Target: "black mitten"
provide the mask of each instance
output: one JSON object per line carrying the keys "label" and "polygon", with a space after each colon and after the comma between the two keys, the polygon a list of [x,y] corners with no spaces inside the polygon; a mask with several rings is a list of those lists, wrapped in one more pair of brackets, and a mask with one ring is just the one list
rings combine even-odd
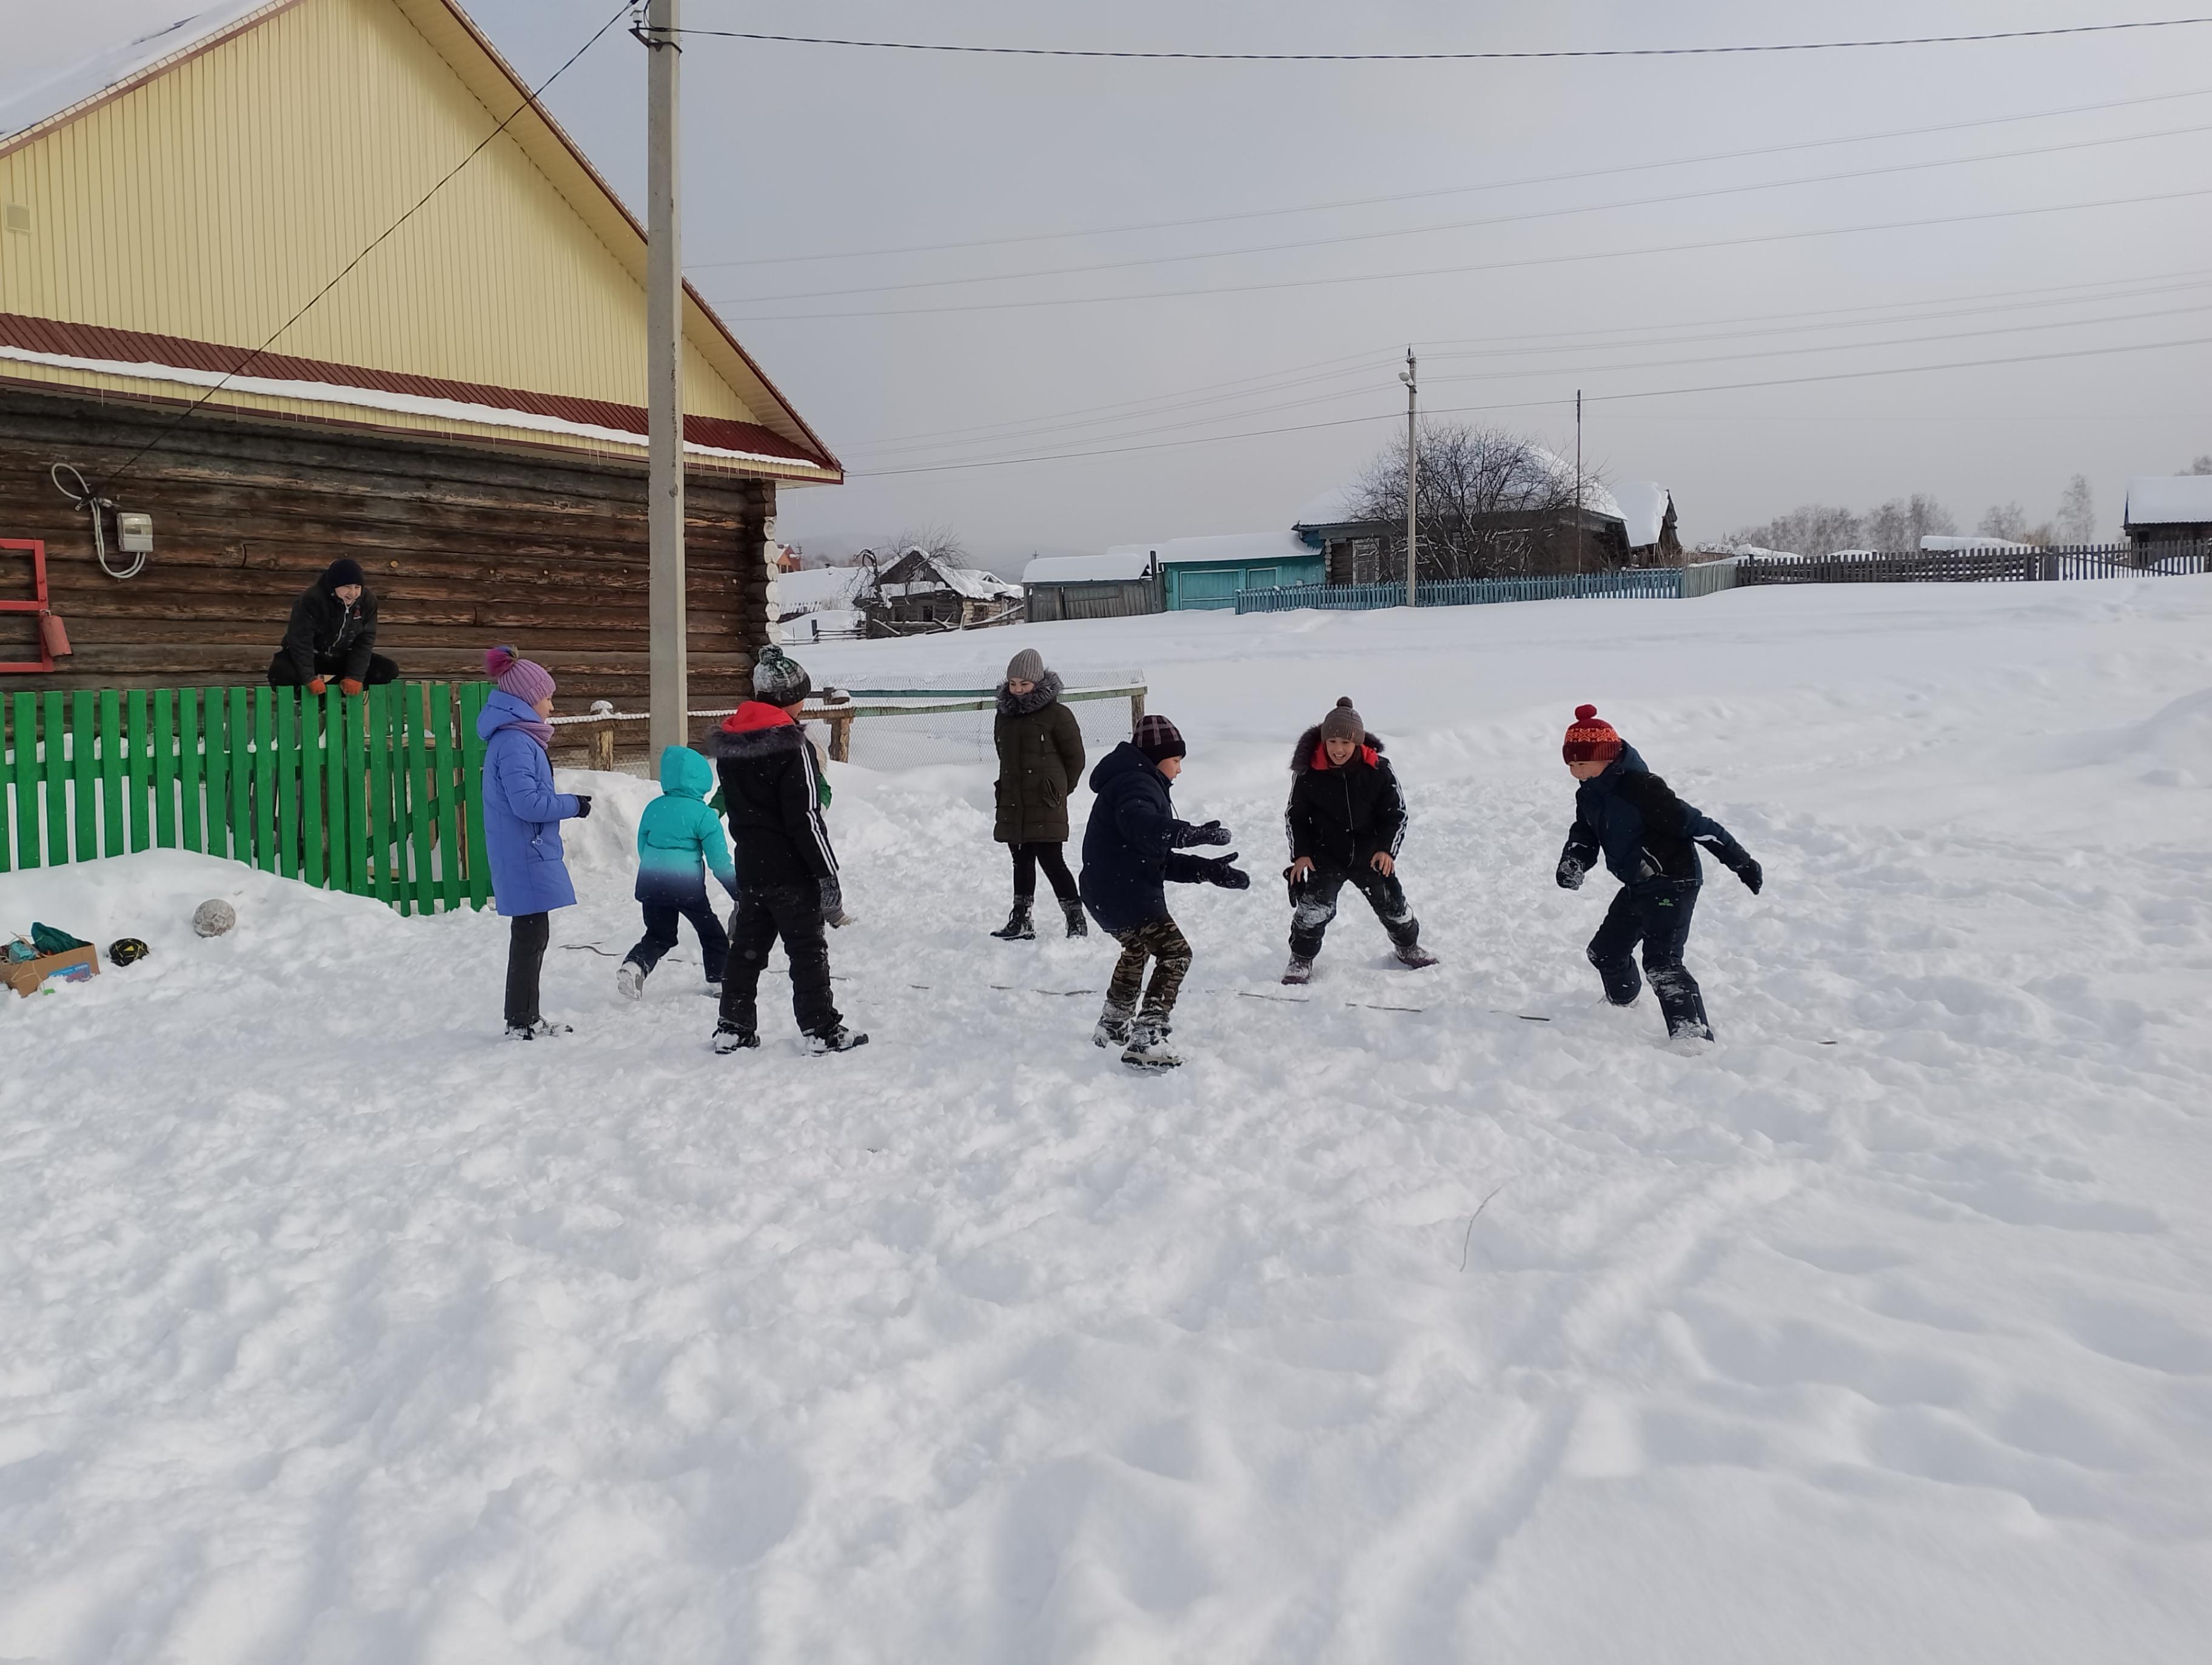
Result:
{"label": "black mitten", "polygon": [[1190,827],[1184,831],[1182,842],[1185,848],[1206,846],[1225,846],[1232,842],[1233,836],[1218,819],[1202,824]]}
{"label": "black mitten", "polygon": [[1224,889],[1240,890],[1249,889],[1251,883],[1250,876],[1233,865],[1238,857],[1234,852],[1228,856],[1200,863],[1206,872],[1206,882]]}
{"label": "black mitten", "polygon": [[1556,869],[1555,878],[1559,888],[1571,890],[1580,889],[1587,870],[1582,864],[1571,858],[1563,858]]}
{"label": "black mitten", "polygon": [[590,795],[575,794],[578,806],[576,818],[588,818],[592,811],[592,799]]}

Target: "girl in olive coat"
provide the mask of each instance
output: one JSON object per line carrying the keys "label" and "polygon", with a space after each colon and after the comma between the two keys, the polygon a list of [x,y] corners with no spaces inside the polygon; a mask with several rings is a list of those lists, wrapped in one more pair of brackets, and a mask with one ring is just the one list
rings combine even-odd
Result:
{"label": "girl in olive coat", "polygon": [[1073,786],[1082,778],[1085,758],[1078,720],[1060,699],[1062,680],[1046,668],[1038,651],[1027,648],[1014,655],[997,693],[994,738],[1001,769],[997,783],[994,839],[1011,847],[1014,873],[1014,900],[1010,919],[994,936],[1008,940],[1034,940],[1032,910],[1037,868],[1042,866],[1065,916],[1068,938],[1087,935],[1078,886],[1064,860],[1062,848],[1070,835],[1067,801]]}

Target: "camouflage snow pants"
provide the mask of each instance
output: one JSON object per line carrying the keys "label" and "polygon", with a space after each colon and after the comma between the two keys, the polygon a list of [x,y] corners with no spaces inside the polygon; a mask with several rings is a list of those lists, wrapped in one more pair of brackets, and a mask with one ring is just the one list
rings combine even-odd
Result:
{"label": "camouflage snow pants", "polygon": [[[1164,918],[1114,934],[1123,950],[1111,976],[1106,999],[1106,1012],[1109,1017],[1138,1017],[1139,1021],[1166,1024],[1194,957],[1189,945],[1171,918]],[[1149,987],[1143,987],[1146,961],[1154,962]],[[1138,1012],[1141,987],[1142,1012]]]}

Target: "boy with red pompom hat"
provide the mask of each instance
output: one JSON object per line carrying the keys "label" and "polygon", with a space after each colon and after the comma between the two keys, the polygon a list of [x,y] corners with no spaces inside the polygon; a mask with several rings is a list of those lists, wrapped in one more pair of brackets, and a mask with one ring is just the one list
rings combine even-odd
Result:
{"label": "boy with red pompom hat", "polygon": [[1622,885],[1587,951],[1613,1005],[1632,1005],[1642,987],[1631,952],[1641,943],[1643,964],[1673,1040],[1710,1041],[1712,1037],[1699,987],[1683,962],[1684,949],[1703,876],[1696,846],[1704,845],[1756,895],[1763,884],[1763,869],[1723,827],[1677,797],[1590,704],[1578,706],[1562,748],[1566,767],[1577,781],[1577,813],[1555,874],[1561,889],[1575,890],[1600,857]]}

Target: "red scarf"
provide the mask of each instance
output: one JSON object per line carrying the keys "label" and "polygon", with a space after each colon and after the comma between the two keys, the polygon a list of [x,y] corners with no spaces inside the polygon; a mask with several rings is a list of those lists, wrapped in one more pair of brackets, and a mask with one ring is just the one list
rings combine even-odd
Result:
{"label": "red scarf", "polygon": [[[1317,742],[1311,761],[1311,767],[1318,770],[1325,770],[1333,767],[1328,756],[1327,741]],[[1378,754],[1375,749],[1362,744],[1356,753],[1356,759],[1371,768],[1378,763]],[[1348,760],[1345,767],[1350,767],[1352,760]]]}

